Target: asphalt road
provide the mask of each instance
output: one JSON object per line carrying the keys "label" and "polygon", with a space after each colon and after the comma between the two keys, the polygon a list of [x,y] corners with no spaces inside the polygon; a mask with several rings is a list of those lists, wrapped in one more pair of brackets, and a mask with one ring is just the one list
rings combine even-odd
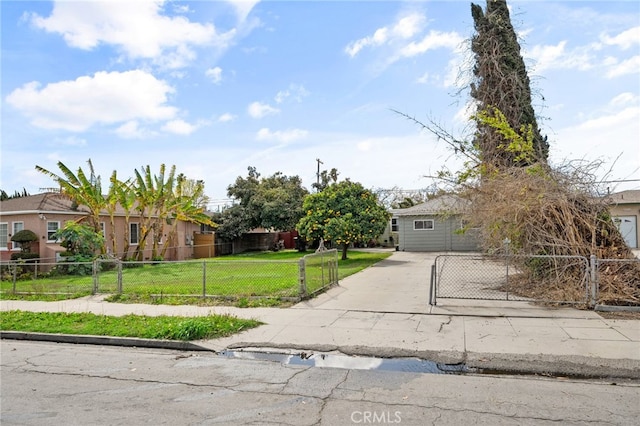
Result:
{"label": "asphalt road", "polygon": [[324,425],[390,424],[411,425],[442,424],[460,425],[473,424],[598,424],[635,425],[640,414],[640,381],[583,381],[564,378],[433,374],[286,365],[274,361],[229,358],[211,353],[5,340],[1,343],[1,425],[116,425],[169,424],[174,425],[249,424]]}

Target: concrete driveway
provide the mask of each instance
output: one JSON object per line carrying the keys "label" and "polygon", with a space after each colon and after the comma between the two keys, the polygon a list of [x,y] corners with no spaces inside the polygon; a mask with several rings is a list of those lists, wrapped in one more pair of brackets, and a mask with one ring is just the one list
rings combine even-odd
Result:
{"label": "concrete driveway", "polygon": [[308,308],[397,313],[429,313],[428,297],[430,273],[430,267],[438,253],[424,253],[394,252],[390,257],[366,269],[340,281],[340,285],[313,299],[298,304],[292,308]]}

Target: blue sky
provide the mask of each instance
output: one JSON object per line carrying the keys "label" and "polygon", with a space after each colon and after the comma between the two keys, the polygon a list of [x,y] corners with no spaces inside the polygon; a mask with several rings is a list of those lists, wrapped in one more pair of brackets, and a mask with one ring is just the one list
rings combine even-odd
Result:
{"label": "blue sky", "polygon": [[[49,178],[35,171],[35,164],[57,172],[57,160],[76,170],[90,159],[105,182],[114,169],[122,179],[132,176],[134,169],[149,165],[154,172],[163,163],[194,179],[204,179],[207,194],[214,200],[226,198],[226,187],[253,165],[264,177],[280,171],[287,175],[299,175],[308,189],[315,180],[317,158],[323,162],[321,169],[337,168],[341,177],[358,181],[368,188],[426,189],[433,181],[429,177],[445,166],[454,170],[460,165],[443,144],[391,110],[398,110],[422,120],[434,120],[458,135],[468,131],[468,98],[464,89],[471,62],[466,42],[473,33],[469,1],[195,1],[1,1],[2,46],[1,188],[8,192],[25,188],[32,194],[53,184]],[[604,162],[597,176],[630,182],[609,184],[617,190],[640,189],[640,7],[637,1],[511,1],[510,6],[535,93],[534,105],[551,143],[551,160],[556,164],[571,160]]]}

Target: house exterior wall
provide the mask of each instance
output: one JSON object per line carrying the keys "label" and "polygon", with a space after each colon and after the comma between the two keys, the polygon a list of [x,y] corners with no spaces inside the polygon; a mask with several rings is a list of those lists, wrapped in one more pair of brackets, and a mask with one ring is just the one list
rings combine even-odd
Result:
{"label": "house exterior wall", "polygon": [[635,247],[630,248],[640,248],[640,203],[621,203],[616,205],[611,205],[610,210],[611,214],[614,219],[624,217],[635,217]]}
{"label": "house exterior wall", "polygon": [[[425,215],[421,216],[400,216],[397,218],[398,228],[399,250],[404,251],[430,252],[441,251],[474,251],[478,250],[478,245],[476,240],[471,233],[460,234],[456,231],[461,228],[461,218],[458,216],[451,216],[445,219],[441,219],[436,215]],[[433,221],[433,229],[414,229],[414,223],[416,220],[421,221]]]}
{"label": "house exterior wall", "polygon": [[[66,248],[60,247],[59,242],[48,239],[48,226],[64,227],[67,221],[75,221],[87,216],[83,213],[74,211],[41,211],[33,210],[16,212],[6,211],[0,212],[0,224],[6,224],[8,231],[7,239],[8,243],[0,245],[0,261],[9,261],[12,253],[20,252],[20,248],[14,247],[10,240],[16,223],[21,223],[22,229],[32,230],[38,237],[38,241],[32,244],[31,252],[39,254],[42,262],[55,262],[57,253],[63,252]],[[181,221],[177,224],[177,235],[171,247],[167,249],[164,260],[184,260],[193,258],[193,249],[191,242],[194,232],[200,232],[200,225]],[[125,246],[125,236],[126,220],[124,216],[115,216],[114,221],[115,232],[117,244],[115,255],[120,258]],[[102,215],[101,220],[105,234],[106,248],[108,253],[114,254],[110,237],[112,230],[109,215]],[[149,236],[143,254],[143,259],[150,260],[153,242]],[[168,224],[163,230],[163,243],[166,243],[170,228]],[[129,223],[141,223],[140,218],[134,215],[129,218]],[[129,256],[133,255],[136,245],[131,245],[129,251]],[[163,250],[161,245],[158,250]]]}

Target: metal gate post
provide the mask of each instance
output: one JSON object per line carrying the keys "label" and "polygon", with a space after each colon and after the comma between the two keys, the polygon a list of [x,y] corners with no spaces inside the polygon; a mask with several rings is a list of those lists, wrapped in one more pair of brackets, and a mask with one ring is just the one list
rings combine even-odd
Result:
{"label": "metal gate post", "polygon": [[436,274],[436,262],[435,260],[431,267],[430,287],[429,290],[429,304],[432,306],[436,306],[436,294],[435,290]]}
{"label": "metal gate post", "polygon": [[506,299],[508,302],[509,298],[509,272],[510,250],[510,245],[511,241],[509,238],[505,238],[503,242],[505,247],[506,265]]}
{"label": "metal gate post", "polygon": [[598,293],[597,270],[597,261],[596,257],[593,253],[590,257],[590,279],[591,291],[589,303],[590,307],[594,307],[598,296],[597,291]]}

